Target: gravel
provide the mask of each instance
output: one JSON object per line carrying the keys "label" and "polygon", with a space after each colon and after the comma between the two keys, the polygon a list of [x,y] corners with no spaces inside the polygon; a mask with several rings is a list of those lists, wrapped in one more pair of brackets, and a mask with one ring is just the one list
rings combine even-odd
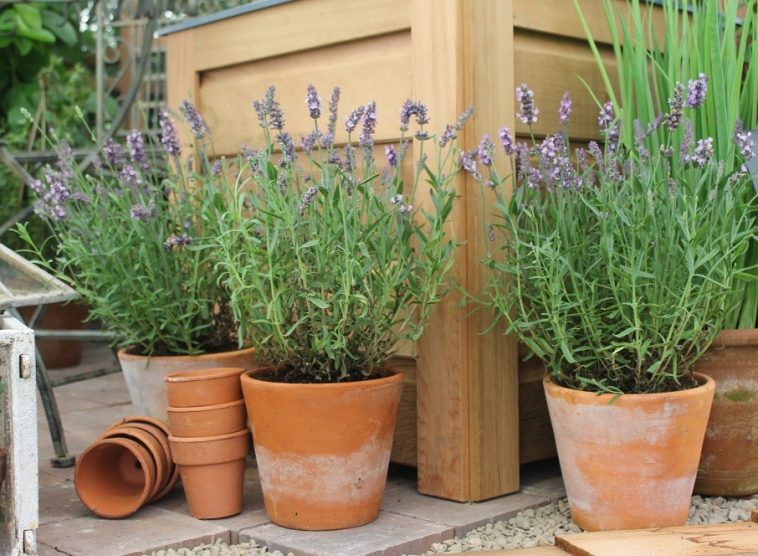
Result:
{"label": "gravel", "polygon": [[[580,528],[571,520],[568,504],[565,498],[535,509],[527,509],[507,520],[488,524],[471,531],[463,537],[458,537],[434,544],[423,556],[446,553],[476,552],[486,550],[524,548],[553,544],[555,535],[581,532]],[[746,499],[739,498],[703,497],[697,495],[692,498],[689,514],[688,524],[712,524],[730,521],[746,521],[750,519],[751,510],[758,509],[758,498]],[[290,553],[286,555],[279,551],[271,551],[265,546],[260,547],[253,542],[229,546],[219,541],[215,544],[198,546],[193,549],[172,549],[155,551],[147,556],[294,556]]]}

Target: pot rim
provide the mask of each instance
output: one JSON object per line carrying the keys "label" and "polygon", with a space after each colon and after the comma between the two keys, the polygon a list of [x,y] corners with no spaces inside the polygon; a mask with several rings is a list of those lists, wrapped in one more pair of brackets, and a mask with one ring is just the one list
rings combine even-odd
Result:
{"label": "pot rim", "polygon": [[404,373],[390,366],[383,369],[391,373],[389,376],[360,381],[319,383],[293,383],[269,381],[257,379],[253,375],[274,369],[276,367],[270,366],[264,366],[244,370],[241,376],[241,381],[249,381],[259,384],[264,384],[270,388],[286,389],[295,387],[311,389],[322,389],[331,388],[335,390],[348,390],[353,389],[360,385],[378,385],[390,384],[403,381]]}
{"label": "pot rim", "polygon": [[238,376],[246,370],[242,367],[216,367],[208,369],[188,371],[178,371],[168,374],[164,379],[165,382],[171,384],[178,384],[190,382],[210,381],[232,377],[236,375]]}
{"label": "pot rim", "polygon": [[169,442],[187,444],[193,443],[212,442],[229,440],[246,435],[250,433],[249,429],[246,426],[245,428],[235,432],[221,435],[201,437],[183,437],[169,436]]}
{"label": "pot rim", "polygon": [[700,384],[697,387],[667,392],[651,393],[624,393],[619,395],[612,393],[600,393],[596,392],[579,390],[562,386],[554,382],[551,375],[547,374],[543,379],[543,386],[545,391],[552,390],[556,392],[570,392],[573,396],[583,398],[581,403],[588,403],[592,400],[596,400],[597,404],[607,405],[606,396],[618,396],[618,399],[634,400],[636,402],[645,402],[672,396],[698,396],[704,390],[715,390],[715,383],[714,379],[704,373],[694,371],[693,374]]}
{"label": "pot rim", "polygon": [[167,409],[168,413],[182,413],[205,412],[220,410],[235,406],[241,406],[245,404],[244,399],[234,400],[234,401],[217,404],[201,406],[180,407],[168,406]]}
{"label": "pot rim", "polygon": [[192,361],[204,360],[214,358],[221,356],[228,356],[246,353],[254,353],[255,348],[250,347],[228,351],[224,351],[212,353],[204,353],[196,355],[151,355],[153,356],[131,354],[126,352],[127,348],[120,348],[117,352],[118,359],[129,360],[147,360],[149,359],[177,361],[179,362],[187,360]]}

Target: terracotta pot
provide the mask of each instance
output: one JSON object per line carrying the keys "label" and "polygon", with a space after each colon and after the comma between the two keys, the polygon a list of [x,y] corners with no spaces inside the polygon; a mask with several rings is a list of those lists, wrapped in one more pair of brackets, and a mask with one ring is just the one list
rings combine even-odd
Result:
{"label": "terracotta pot", "polygon": [[237,401],[242,399],[242,394],[239,376],[244,371],[242,367],[226,367],[197,371],[186,371],[171,373],[166,378],[167,387],[168,405],[175,408],[218,405]]}
{"label": "terracotta pot", "polygon": [[163,420],[167,420],[167,395],[165,377],[174,372],[213,369],[224,367],[249,368],[254,365],[254,350],[250,348],[242,350],[193,356],[159,356],[149,357],[129,354],[122,350],[117,353],[127,385],[132,403],[138,413]]}
{"label": "terracotta pot", "polygon": [[[86,326],[85,320],[89,314],[87,306],[75,302],[73,303],[55,303],[47,305],[43,316],[36,328],[48,330],[84,330]],[[47,369],[56,369],[70,367],[78,365],[82,359],[84,343],[80,341],[39,339],[36,343]],[[23,319],[28,320],[33,314],[37,307],[24,307],[19,309]]]}
{"label": "terracotta pot", "polygon": [[99,439],[85,450],[78,459],[74,477],[77,494],[85,506],[100,517],[111,518],[122,518],[132,514],[148,501],[154,488],[155,476],[154,464],[147,450],[135,441],[123,438]]}
{"label": "terracotta pot", "polygon": [[680,526],[686,523],[697,467],[715,387],[714,380],[704,375],[696,374],[701,386],[676,392],[653,394],[624,394],[613,400],[613,395],[574,390],[555,385],[548,376],[543,382],[556,441],[560,464],[573,520],[586,531],[615,530]]}
{"label": "terracotta pot", "polygon": [[221,435],[239,431],[246,428],[246,412],[243,398],[236,401],[221,404],[195,407],[168,407],[169,424],[172,435],[178,437],[200,437]]}
{"label": "terracotta pot", "polygon": [[401,396],[403,375],[396,371],[384,378],[358,382],[323,384],[293,384],[256,380],[255,374],[270,369],[260,369],[242,374],[241,379],[262,487],[266,511],[272,522],[285,527],[307,530],[328,530],[355,527],[371,522],[378,516],[383,496],[398,405]]}
{"label": "terracotta pot", "polygon": [[178,465],[190,512],[193,517],[200,519],[216,519],[238,514],[242,508],[242,499],[245,459],[249,451],[249,434],[247,428],[234,433],[210,437],[188,438],[169,437],[174,462]]}
{"label": "terracotta pot", "polygon": [[171,472],[163,489],[153,498],[149,501],[156,501],[162,498],[172,490],[178,481],[179,477],[179,472],[178,467],[174,465],[168,440],[170,433],[168,426],[162,421],[146,416],[130,416],[119,420],[108,430],[127,424],[134,427],[143,428],[158,438],[164,448],[166,456],[171,463]]}
{"label": "terracotta pot", "polygon": [[758,493],[758,329],[723,331],[716,339],[711,347],[697,364],[697,369],[712,377],[716,383],[716,391],[705,437],[695,488],[695,492],[706,495],[729,496],[744,496]]}
{"label": "terracotta pot", "polygon": [[155,473],[154,486],[149,497],[149,501],[152,501],[163,488],[173,470],[170,455],[167,457],[159,441],[149,433],[139,428],[128,425],[125,425],[108,430],[101,438],[126,438],[134,441],[146,448],[152,459],[155,467]]}

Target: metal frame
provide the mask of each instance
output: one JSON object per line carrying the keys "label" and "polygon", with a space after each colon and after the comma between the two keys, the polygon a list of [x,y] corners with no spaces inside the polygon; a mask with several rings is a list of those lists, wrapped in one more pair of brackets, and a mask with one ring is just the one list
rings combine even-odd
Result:
{"label": "metal frame", "polygon": [[39,505],[38,498],[38,473],[37,414],[35,378],[36,372],[34,355],[35,351],[34,332],[7,314],[0,314],[0,368],[6,388],[4,404],[5,411],[6,465],[7,470],[5,487],[8,506],[6,510],[7,546],[0,546],[3,553],[13,556],[37,555],[37,534]]}

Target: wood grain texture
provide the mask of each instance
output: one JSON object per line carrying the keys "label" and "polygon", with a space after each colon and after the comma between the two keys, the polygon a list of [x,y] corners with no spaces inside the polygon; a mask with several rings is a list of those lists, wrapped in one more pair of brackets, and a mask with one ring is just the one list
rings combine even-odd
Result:
{"label": "wood grain texture", "polygon": [[405,0],[384,0],[377,2],[369,0],[301,0],[227,19],[196,28],[197,40],[195,45],[196,69],[200,71],[248,62],[394,32],[409,29],[410,19],[409,3]]}
{"label": "wood grain texture", "polygon": [[[410,74],[411,70],[410,33],[406,31],[334,46],[330,46],[270,59],[202,72],[199,93],[203,114],[212,130],[222,130],[214,135],[214,147],[217,153],[229,155],[238,152],[241,143],[254,147],[263,143],[263,135],[252,106],[252,101],[263,97],[268,87],[273,84],[277,86],[277,97],[285,114],[286,128],[299,146],[299,138],[313,131],[313,121],[309,116],[305,102],[307,85],[315,84],[326,108],[334,85],[342,88],[339,112],[337,142],[348,140],[343,124],[345,117],[357,106],[376,100],[378,121],[375,140],[379,142],[398,139],[400,134],[397,116],[403,103],[411,94]],[[320,119],[322,127],[326,125],[326,115]]]}
{"label": "wood grain texture", "polygon": [[758,523],[758,510],[753,510],[751,514],[751,520],[754,522]]}
{"label": "wood grain texture", "polygon": [[556,546],[574,556],[633,556],[654,555],[669,556],[754,555],[758,552],[758,524],[750,522],[737,522],[714,525],[688,526],[669,528],[588,533],[560,536],[556,537]]}
{"label": "wood grain texture", "polygon": [[[198,104],[198,87],[199,81],[195,66],[194,50],[195,38],[194,29],[165,37],[166,53],[167,97],[168,108],[174,115],[178,114],[181,102],[186,99],[190,99],[193,103]],[[177,125],[177,130],[183,145],[189,145],[193,139],[187,125]],[[184,148],[184,157],[189,155],[189,149]],[[202,105],[197,107],[202,110]]]}

